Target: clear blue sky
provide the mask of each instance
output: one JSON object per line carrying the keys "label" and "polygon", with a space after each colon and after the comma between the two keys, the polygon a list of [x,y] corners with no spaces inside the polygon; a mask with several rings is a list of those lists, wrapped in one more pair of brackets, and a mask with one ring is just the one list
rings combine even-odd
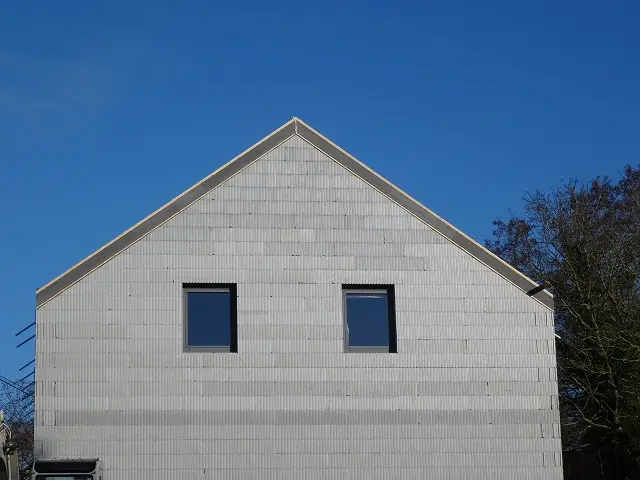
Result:
{"label": "clear blue sky", "polygon": [[631,1],[437,2],[418,1],[308,2],[21,1],[4,1],[0,7],[0,198],[4,215],[0,237],[0,374],[15,378],[17,367],[33,357],[30,349],[16,351],[14,333],[34,319],[34,290],[295,115],[304,120],[473,237],[481,241],[491,233],[491,220],[519,206],[524,191],[549,187],[572,175],[586,179],[600,173],[616,175],[625,163],[639,163],[640,61],[640,3]]}

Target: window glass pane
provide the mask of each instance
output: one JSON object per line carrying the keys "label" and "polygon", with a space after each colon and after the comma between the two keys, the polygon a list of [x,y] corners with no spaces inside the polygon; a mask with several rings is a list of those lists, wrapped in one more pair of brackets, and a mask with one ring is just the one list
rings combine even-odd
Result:
{"label": "window glass pane", "polygon": [[346,292],[346,317],[348,332],[348,346],[389,346],[389,318],[387,293],[352,293]]}
{"label": "window glass pane", "polygon": [[92,476],[90,475],[36,475],[36,480],[91,480]]}
{"label": "window glass pane", "polygon": [[231,326],[230,292],[187,291],[187,346],[230,346],[231,340],[230,330]]}

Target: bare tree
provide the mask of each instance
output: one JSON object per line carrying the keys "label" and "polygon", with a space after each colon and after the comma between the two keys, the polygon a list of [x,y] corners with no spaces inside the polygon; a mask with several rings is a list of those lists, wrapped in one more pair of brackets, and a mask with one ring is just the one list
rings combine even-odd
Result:
{"label": "bare tree", "polygon": [[617,479],[640,479],[640,170],[627,166],[621,179],[615,184],[608,178],[597,177],[588,184],[571,181],[549,193],[539,191],[524,198],[524,216],[495,221],[494,239],[486,242],[488,247],[528,275],[549,287],[555,297],[556,318],[559,384],[565,457],[565,477],[570,480],[579,466],[591,462],[596,468],[580,474],[580,478]]}
{"label": "bare tree", "polygon": [[33,409],[34,393],[33,386],[28,382],[2,382],[0,385],[0,409],[4,411],[5,417],[5,422],[11,429],[12,436],[18,443],[18,458],[19,462],[21,479],[26,480],[31,478],[29,474],[34,458],[34,436]]}

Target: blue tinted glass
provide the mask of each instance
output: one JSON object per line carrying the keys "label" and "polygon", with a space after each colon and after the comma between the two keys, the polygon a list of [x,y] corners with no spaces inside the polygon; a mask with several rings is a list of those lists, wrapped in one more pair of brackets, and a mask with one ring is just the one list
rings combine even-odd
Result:
{"label": "blue tinted glass", "polygon": [[231,330],[230,292],[187,291],[187,346],[230,346],[231,341],[230,328]]}
{"label": "blue tinted glass", "polygon": [[348,331],[348,346],[389,346],[389,316],[387,298],[386,293],[346,293],[346,316]]}
{"label": "blue tinted glass", "polygon": [[38,480],[90,480],[93,478],[92,475],[79,475],[75,474],[71,475],[61,475],[55,474],[57,475],[37,475],[36,478]]}

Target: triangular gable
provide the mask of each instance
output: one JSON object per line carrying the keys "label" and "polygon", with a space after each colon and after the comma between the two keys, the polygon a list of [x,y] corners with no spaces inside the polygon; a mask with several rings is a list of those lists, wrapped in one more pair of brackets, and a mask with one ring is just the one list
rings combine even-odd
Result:
{"label": "triangular gable", "polygon": [[553,298],[550,293],[497,256],[434,213],[426,207],[395,186],[299,119],[294,118],[162,207],[36,291],[36,309],[74,284],[192,204],[206,194],[233,176],[294,135],[297,135],[392,200],[410,213],[516,286],[548,307],[553,309]]}

